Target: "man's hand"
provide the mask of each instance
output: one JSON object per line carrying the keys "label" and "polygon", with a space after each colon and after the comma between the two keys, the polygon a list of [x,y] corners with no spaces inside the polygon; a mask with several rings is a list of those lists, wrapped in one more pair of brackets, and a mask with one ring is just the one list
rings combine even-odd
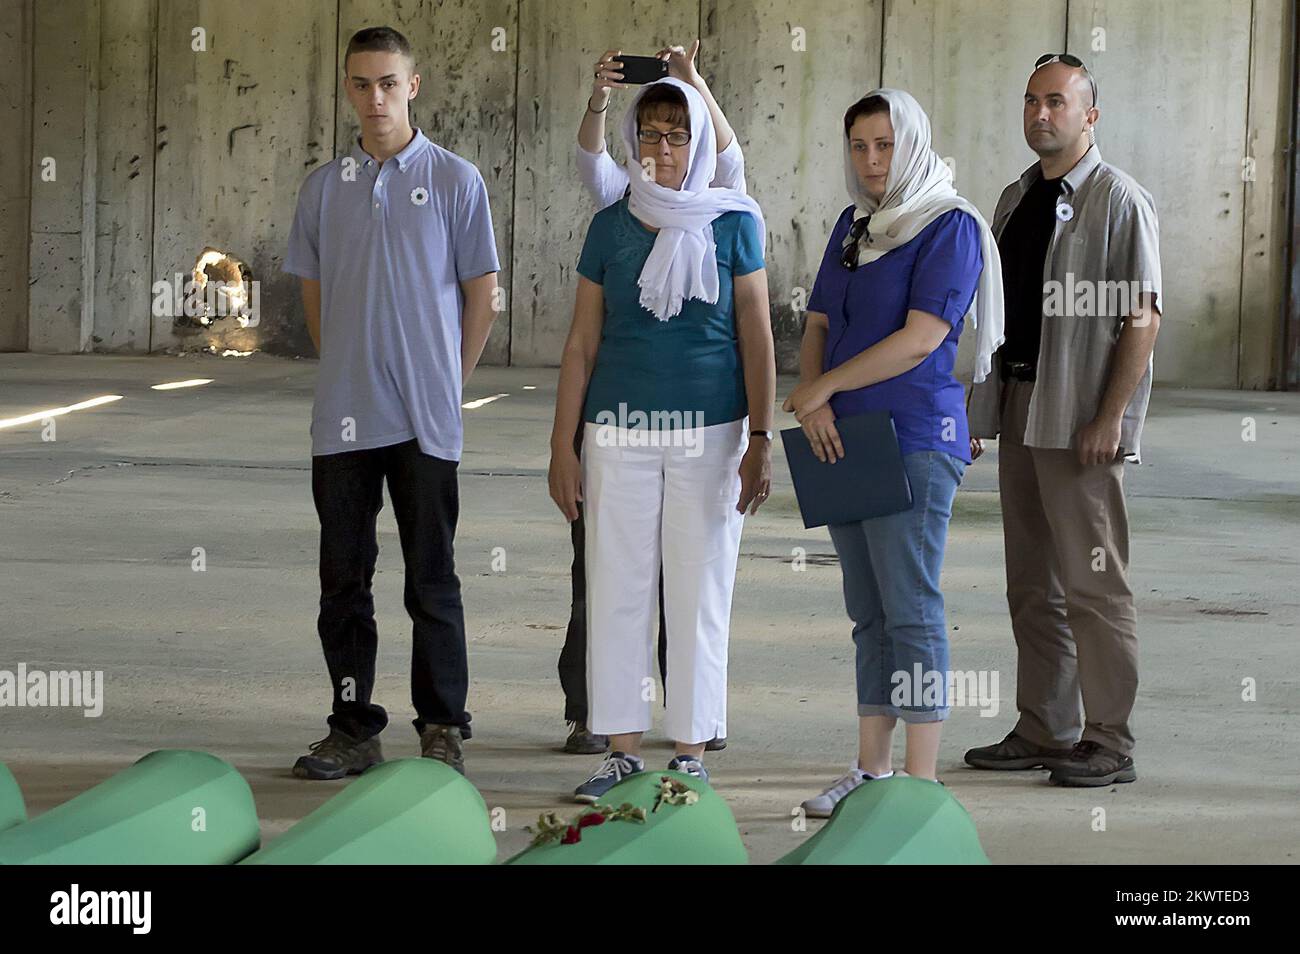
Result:
{"label": "man's hand", "polygon": [[741,479],[741,489],[737,507],[738,512],[754,514],[769,496],[771,482],[770,441],[762,437],[752,438],[739,467],[738,472]]}
{"label": "man's hand", "polygon": [[1075,442],[1079,461],[1084,467],[1111,463],[1117,456],[1121,434],[1121,419],[1096,418],[1077,432]]}
{"label": "man's hand", "polygon": [[570,447],[553,449],[548,475],[548,484],[551,497],[569,522],[576,520],[579,514],[578,504],[583,500],[581,481],[581,465],[577,453]]}
{"label": "man's hand", "polygon": [[827,379],[828,375],[823,374],[811,381],[800,383],[784,402],[783,409],[794,414],[801,424],[806,417],[827,404],[834,391]]}
{"label": "man's hand", "polygon": [[970,437],[970,455],[973,462],[981,456],[984,450],[982,438]]}
{"label": "man's hand", "polygon": [[825,405],[806,416],[800,423],[814,453],[820,461],[832,463],[845,456],[844,450],[834,423],[835,416],[829,405]]}
{"label": "man's hand", "polygon": [[668,61],[668,75],[680,80],[696,88],[704,81],[695,66],[695,61],[701,42],[697,38],[688,50],[681,46],[667,46],[656,53],[656,57]]}

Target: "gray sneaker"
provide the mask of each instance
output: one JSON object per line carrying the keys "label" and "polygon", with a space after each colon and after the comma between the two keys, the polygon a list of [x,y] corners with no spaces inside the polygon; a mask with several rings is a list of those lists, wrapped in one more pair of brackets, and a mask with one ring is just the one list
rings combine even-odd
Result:
{"label": "gray sneaker", "polygon": [[332,728],[329,736],[309,745],[309,753],[298,758],[292,769],[293,775],[299,778],[315,780],[331,780],[361,773],[373,765],[384,761],[378,735],[365,740],[357,740],[337,729]]}
{"label": "gray sneaker", "polygon": [[[855,763],[847,774],[838,779],[816,796],[804,801],[801,806],[807,817],[818,818],[830,818],[836,805],[845,797],[861,785],[876,779],[861,770]],[[891,773],[880,778],[893,777]]]}
{"label": "gray sneaker", "polygon": [[709,781],[709,774],[700,760],[694,756],[686,755],[680,755],[674,757],[668,764],[667,768],[671,771],[676,771],[699,779],[707,785]]}
{"label": "gray sneaker", "polygon": [[420,731],[421,749],[421,756],[444,762],[461,774],[465,775],[462,734],[458,726],[428,724]]}
{"label": "gray sneaker", "polygon": [[597,772],[575,790],[574,797],[576,802],[592,804],[625,778],[644,771],[644,763],[641,758],[618,751],[613,751],[605,758]]}

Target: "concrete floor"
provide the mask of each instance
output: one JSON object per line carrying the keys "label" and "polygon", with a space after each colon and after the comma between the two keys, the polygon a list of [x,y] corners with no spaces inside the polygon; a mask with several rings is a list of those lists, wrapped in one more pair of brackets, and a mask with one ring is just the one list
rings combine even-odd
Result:
{"label": "concrete floor", "polygon": [[[0,669],[103,669],[105,712],[96,720],[69,709],[0,709],[0,758],[14,770],[34,815],[58,804],[159,747],[203,749],[231,761],[250,781],[268,839],[338,792],[341,784],[295,781],[287,769],[307,743],[322,736],[329,691],[315,633],[317,524],[310,497],[308,423],[315,362],[267,358],[46,356],[0,354],[0,419],[115,393],[123,400],[57,418],[56,441],[43,442],[39,423],[0,430]],[[941,776],[972,815],[994,862],[1284,862],[1297,860],[1300,771],[1295,757],[1300,541],[1300,394],[1160,390],[1144,437],[1147,463],[1129,472],[1134,587],[1139,596],[1142,683],[1135,717],[1140,781],[1108,790],[1051,788],[1044,773],[983,774],[962,767],[964,748],[998,739],[1014,724],[1014,650],[1006,616],[994,448],[971,468],[957,502],[944,574],[955,668],[999,672],[1001,713],[988,719],[972,708],[954,710],[941,754]],[[469,774],[491,808],[504,807],[507,830],[497,835],[503,859],[527,844],[524,828],[543,810],[577,811],[565,796],[598,761],[556,752],[565,730],[555,666],[568,613],[569,535],[547,495],[545,473],[555,370],[482,369],[466,398],[507,395],[467,414],[458,559],[469,623],[475,737],[467,747]],[[774,498],[745,528],[732,627],[729,749],[708,759],[718,789],[733,809],[754,862],[770,862],[808,836],[792,829],[792,809],[844,770],[855,748],[852,653],[833,551],[825,531],[804,532],[778,449]],[[388,757],[418,755],[408,699],[409,630],[401,605],[402,567],[390,508],[384,508],[376,591],[381,638],[377,697],[393,720],[384,737]],[[150,384],[196,377],[214,378],[205,388],[157,392]],[[652,736],[651,764],[670,758],[669,744]],[[792,571],[792,549],[807,548],[807,570]],[[190,570],[195,546],[206,549],[207,571]],[[506,572],[492,572],[495,547],[505,547]],[[1245,417],[1256,421],[1257,441],[1241,440]],[[1241,699],[1247,678],[1256,682],[1257,702]],[[1094,831],[1095,808],[1105,808],[1105,831]]]}

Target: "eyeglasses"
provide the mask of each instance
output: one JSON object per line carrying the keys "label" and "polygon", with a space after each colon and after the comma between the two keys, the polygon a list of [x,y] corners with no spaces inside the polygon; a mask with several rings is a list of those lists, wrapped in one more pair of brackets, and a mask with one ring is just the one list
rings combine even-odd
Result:
{"label": "eyeglasses", "polygon": [[1092,104],[1095,108],[1098,101],[1098,90],[1096,81],[1081,59],[1071,54],[1065,53],[1044,53],[1035,62],[1035,70],[1054,62],[1060,62],[1069,67],[1083,69],[1089,81],[1092,94]]}
{"label": "eyeglasses", "polygon": [[855,271],[858,266],[858,251],[861,240],[867,232],[871,216],[867,215],[854,221],[844,240],[841,264],[850,271]]}
{"label": "eyeglasses", "polygon": [[651,129],[639,129],[638,138],[640,142],[649,145],[657,145],[666,138],[670,146],[680,147],[689,144],[691,140],[691,133],[687,131],[674,131],[666,133]]}

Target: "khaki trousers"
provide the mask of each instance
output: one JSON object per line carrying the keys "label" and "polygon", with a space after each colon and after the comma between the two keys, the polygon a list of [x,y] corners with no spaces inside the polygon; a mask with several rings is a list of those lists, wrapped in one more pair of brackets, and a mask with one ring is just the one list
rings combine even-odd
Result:
{"label": "khaki trousers", "polygon": [[1023,440],[1033,382],[1008,380],[1003,388],[999,449],[999,482],[1003,520],[1008,603],[1017,649],[1017,734],[1041,746],[1065,748],[1081,740],[1090,740],[1129,755],[1135,744],[1129,724],[1138,686],[1135,606],[1128,580],[1129,536],[1121,457],[1109,464],[1083,467],[1073,450],[1026,448]]}

